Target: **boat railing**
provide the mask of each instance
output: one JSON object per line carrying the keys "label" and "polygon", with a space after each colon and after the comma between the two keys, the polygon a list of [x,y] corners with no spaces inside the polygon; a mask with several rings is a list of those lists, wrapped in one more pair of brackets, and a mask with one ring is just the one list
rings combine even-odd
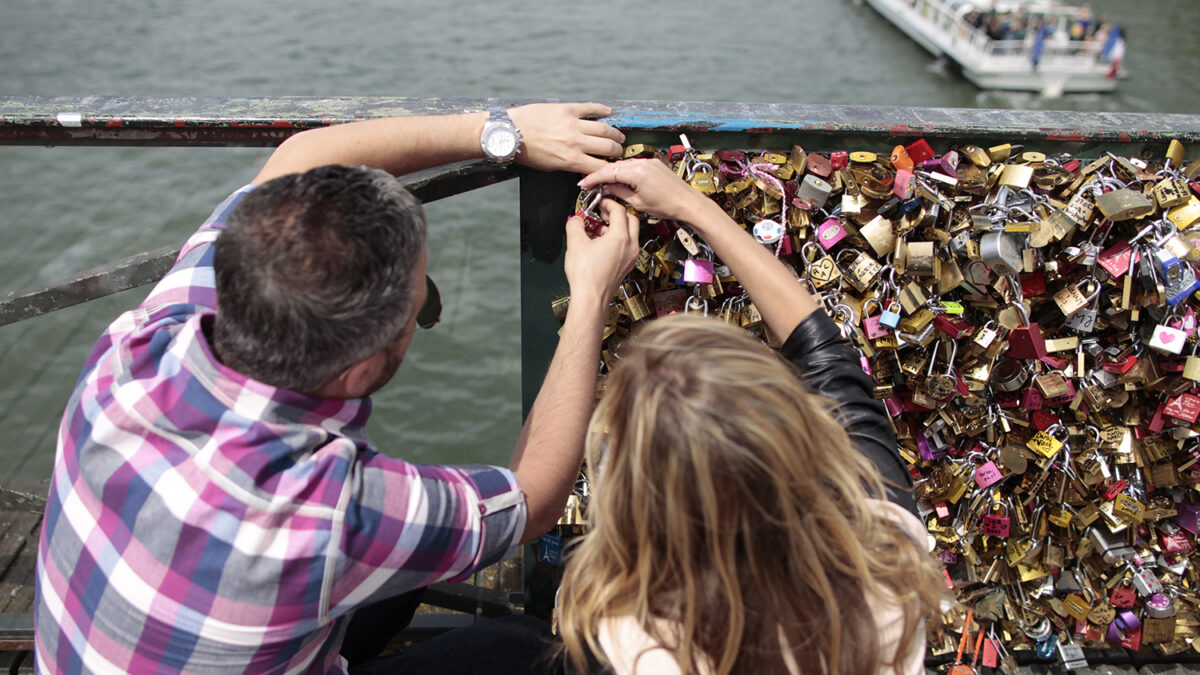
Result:
{"label": "boat railing", "polygon": [[[924,137],[939,154],[958,144],[1025,144],[1046,153],[1067,152],[1079,157],[1098,157],[1109,151],[1126,156],[1161,157],[1172,139],[1200,149],[1200,115],[780,104],[606,101],[615,111],[608,121],[626,133],[627,142],[667,146],[685,134],[696,147],[752,149],[804,147],[812,151],[865,150],[886,154],[895,145]],[[0,96],[0,145],[65,146],[108,146],[269,147],[302,130],[379,117],[452,113],[529,102],[514,99],[310,98],[218,98],[54,97]],[[402,178],[423,201],[445,198],[516,177],[519,181],[522,410],[527,414],[548,366],[559,329],[550,304],[566,287],[562,271],[564,236],[561,224],[574,209],[577,176],[515,168],[497,168],[480,161],[446,167]],[[0,325],[31,319],[63,308],[155,282],[168,270],[178,249],[167,246],[0,297]],[[521,601],[502,590],[439,585],[432,598],[442,605],[480,615],[509,612]],[[549,618],[557,569],[526,549],[521,600],[527,613]],[[32,617],[27,614],[0,614],[0,649],[28,648],[32,635]]]}
{"label": "boat railing", "polygon": [[[1022,39],[996,40],[988,36],[984,30],[975,27],[960,14],[950,9],[940,0],[909,0],[913,9],[945,34],[953,46],[966,45],[985,57],[1018,56],[1027,58],[1033,48],[1035,37],[1031,29]],[[1056,26],[1055,32],[1051,33],[1043,43],[1041,57],[1045,62],[1066,58],[1077,59],[1081,56],[1090,55],[1098,59],[1103,45],[1099,41],[1064,40],[1057,36],[1066,34],[1066,26]]]}

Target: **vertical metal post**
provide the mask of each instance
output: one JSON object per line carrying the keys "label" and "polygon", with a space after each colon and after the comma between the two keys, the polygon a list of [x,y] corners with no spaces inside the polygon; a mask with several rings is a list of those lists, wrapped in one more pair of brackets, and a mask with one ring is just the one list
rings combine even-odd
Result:
{"label": "vertical metal post", "polygon": [[[563,270],[565,243],[564,223],[574,208],[578,175],[560,172],[551,173],[522,169],[520,175],[520,257],[522,384],[523,418],[527,417],[538,392],[557,344],[558,323],[551,312],[551,300],[567,294],[568,287]],[[536,542],[525,547],[525,613],[548,619],[552,610],[554,592],[561,574],[561,568],[538,560]]]}

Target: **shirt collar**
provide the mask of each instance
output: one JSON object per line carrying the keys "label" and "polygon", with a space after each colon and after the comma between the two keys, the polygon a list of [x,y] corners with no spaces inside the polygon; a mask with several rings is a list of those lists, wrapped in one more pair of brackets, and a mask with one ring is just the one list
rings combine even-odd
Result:
{"label": "shirt collar", "polygon": [[189,318],[176,338],[183,355],[184,365],[200,384],[215,398],[236,414],[246,418],[281,424],[315,424],[336,435],[368,442],[365,426],[371,411],[371,401],[369,397],[343,399],[318,397],[276,387],[248,377],[218,361],[210,345],[205,328],[211,329],[215,314],[206,311]]}

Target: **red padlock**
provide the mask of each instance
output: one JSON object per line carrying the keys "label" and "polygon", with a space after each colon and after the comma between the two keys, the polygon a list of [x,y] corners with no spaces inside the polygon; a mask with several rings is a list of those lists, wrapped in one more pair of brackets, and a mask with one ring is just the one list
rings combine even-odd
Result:
{"label": "red padlock", "polygon": [[1051,370],[1064,370],[1071,364],[1071,360],[1069,359],[1048,354],[1048,355],[1041,358],[1040,361],[1050,367]]}
{"label": "red padlock", "polygon": [[1036,387],[1030,386],[1025,389],[1022,395],[1020,407],[1024,410],[1031,411],[1040,410],[1046,401],[1040,392]]}
{"label": "red padlock", "polygon": [[814,153],[810,153],[807,159],[807,170],[812,173],[820,177],[825,178],[829,176],[832,172],[832,164],[830,160],[822,155]]}
{"label": "red padlock", "polygon": [[1124,632],[1124,636],[1120,643],[1125,648],[1136,652],[1140,649],[1142,633],[1142,627],[1140,626],[1135,629]]}
{"label": "red padlock", "polygon": [[1112,606],[1117,608],[1128,609],[1134,606],[1136,599],[1136,593],[1132,588],[1119,585],[1112,590],[1109,601]]}
{"label": "red padlock", "polygon": [[830,154],[831,167],[833,171],[839,171],[846,168],[849,163],[849,155],[848,151],[835,151]]}
{"label": "red padlock", "polygon": [[1154,434],[1158,434],[1162,432],[1165,425],[1164,413],[1167,403],[1159,403],[1150,421],[1147,425],[1147,430]]}
{"label": "red padlock", "polygon": [[1121,358],[1102,362],[1101,367],[1106,371],[1118,374],[1123,374],[1129,371],[1137,363],[1138,359],[1136,355],[1131,354]]}
{"label": "red padlock", "polygon": [[582,210],[575,212],[574,216],[583,219],[585,232],[590,236],[595,236],[605,224],[602,219]]}
{"label": "red padlock", "polygon": [[1158,533],[1161,548],[1165,553],[1176,554],[1189,552],[1193,550],[1194,546],[1191,541],[1181,529],[1173,534],[1168,534],[1160,530]]}
{"label": "red padlock", "polygon": [[1123,480],[1117,480],[1110,484],[1104,491],[1102,495],[1105,501],[1110,501],[1123,492],[1128,485],[1127,481]]}
{"label": "red padlock", "polygon": [[1022,293],[1023,298],[1042,296],[1046,294],[1046,281],[1043,273],[1039,272],[1023,273],[1019,275]]}
{"label": "red padlock", "polygon": [[1051,427],[1060,424],[1061,420],[1053,414],[1043,409],[1035,410],[1031,413],[1031,422],[1041,431],[1046,431]]}
{"label": "red padlock", "polygon": [[956,340],[973,332],[975,326],[964,319],[945,314],[940,314],[934,317],[933,322],[936,328],[950,337]]}
{"label": "red padlock", "polygon": [[936,155],[925,139],[921,138],[905,146],[908,155],[914,163],[920,163],[933,158]]}
{"label": "red padlock", "polygon": [[1037,323],[1029,323],[1028,325],[1020,326],[1011,330],[1008,336],[1009,346],[1008,357],[1020,359],[1041,359],[1048,354],[1041,330]]}
{"label": "red padlock", "polygon": [[1185,392],[1172,400],[1170,398],[1163,409],[1163,413],[1174,418],[1186,421],[1190,424],[1194,424],[1200,416],[1200,397]]}

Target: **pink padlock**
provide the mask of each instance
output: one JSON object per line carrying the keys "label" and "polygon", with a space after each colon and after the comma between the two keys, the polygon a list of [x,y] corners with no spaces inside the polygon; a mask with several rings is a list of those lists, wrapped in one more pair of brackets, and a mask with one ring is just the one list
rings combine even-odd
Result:
{"label": "pink padlock", "polygon": [[1072,381],[1068,379],[1066,382],[1067,392],[1061,396],[1046,401],[1049,405],[1055,407],[1067,404],[1073,401],[1076,395],[1076,390]]}
{"label": "pink padlock", "polygon": [[827,251],[831,250],[836,244],[846,238],[847,232],[838,218],[831,217],[818,227],[818,234],[817,239],[819,244]]}
{"label": "pink padlock", "polygon": [[885,399],[884,400],[885,407],[891,417],[896,418],[900,417],[904,411],[903,403],[899,397],[894,395]]}
{"label": "pink padlock", "polygon": [[990,460],[976,468],[973,478],[980,489],[985,489],[996,483],[1002,479],[1003,475],[994,461]]}
{"label": "pink padlock", "polygon": [[694,259],[686,259],[684,263],[683,277],[683,281],[688,284],[708,284],[712,283],[714,276],[714,264],[712,260]]}
{"label": "pink padlock", "polygon": [[871,304],[881,308],[881,303],[876,297],[872,297],[865,300],[862,307],[863,317],[863,329],[864,333],[869,340],[874,340],[886,336],[893,330],[881,323],[882,314],[872,315],[869,313]]}
{"label": "pink padlock", "polygon": [[1005,516],[994,512],[986,514],[982,520],[982,529],[983,533],[989,536],[1001,538],[1007,538],[1010,533],[1010,520],[1007,514],[1007,507],[1000,505],[1005,511]]}
{"label": "pink padlock", "polygon": [[915,176],[911,171],[900,169],[896,171],[893,182],[893,194],[900,199],[904,200],[911,197],[915,189]]}
{"label": "pink padlock", "polygon": [[1026,388],[1023,394],[1020,408],[1028,411],[1041,409],[1045,402],[1044,397],[1036,387],[1032,386]]}

